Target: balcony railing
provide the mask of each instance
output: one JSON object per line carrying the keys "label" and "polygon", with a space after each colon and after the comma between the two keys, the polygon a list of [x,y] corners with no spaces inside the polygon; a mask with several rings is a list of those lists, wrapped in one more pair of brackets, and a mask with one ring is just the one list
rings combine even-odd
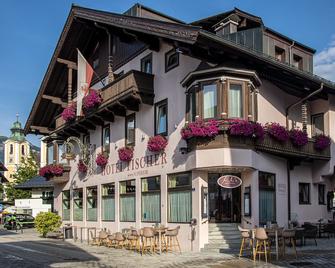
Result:
{"label": "balcony railing", "polygon": [[251,138],[245,137],[233,136],[229,136],[224,132],[213,139],[193,138],[187,141],[188,147],[188,151],[221,148],[231,148],[248,149],[265,152],[276,155],[289,158],[305,159],[309,159],[330,160],[330,147],[323,150],[317,150],[314,145],[316,141],[310,139],[307,144],[301,147],[297,147],[293,145],[290,141],[285,142],[281,142],[277,141],[266,135],[263,140],[255,140]]}
{"label": "balcony railing", "polygon": [[132,70],[121,76],[100,90],[100,93],[103,101],[99,107],[93,112],[86,116],[78,118],[70,124],[67,124],[60,115],[56,119],[56,131],[70,125],[72,129],[76,128],[77,123],[81,123],[95,114],[95,120],[112,121],[115,115],[126,116],[126,110],[136,110],[139,104],[142,103],[153,105],[154,91],[154,76],[140,71]]}

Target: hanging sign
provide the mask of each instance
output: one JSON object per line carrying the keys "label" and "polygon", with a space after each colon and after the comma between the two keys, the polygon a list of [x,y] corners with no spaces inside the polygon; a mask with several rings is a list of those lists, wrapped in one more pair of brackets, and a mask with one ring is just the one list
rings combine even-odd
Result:
{"label": "hanging sign", "polygon": [[224,188],[235,188],[239,187],[242,183],[242,181],[239,177],[232,175],[224,175],[224,176],[219,177],[217,181],[218,185]]}

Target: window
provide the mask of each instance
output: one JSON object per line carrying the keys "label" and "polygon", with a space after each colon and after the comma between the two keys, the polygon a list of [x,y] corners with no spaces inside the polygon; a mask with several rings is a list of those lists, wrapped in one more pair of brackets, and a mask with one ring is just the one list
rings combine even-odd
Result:
{"label": "window", "polygon": [[53,191],[43,191],[42,194],[41,198],[42,200],[42,204],[52,204],[53,202]]}
{"label": "window", "polygon": [[103,150],[108,153],[110,152],[110,126],[109,124],[105,126],[102,129],[102,142]]}
{"label": "window", "polygon": [[192,217],[192,186],[191,173],[184,173],[180,174],[168,175],[168,222],[177,223],[189,223]]}
{"label": "window", "polygon": [[188,93],[187,98],[187,102],[188,100],[187,107],[187,112],[189,113],[188,118],[188,120],[192,122],[195,121],[196,113],[196,95],[195,88],[194,88]]}
{"label": "window", "polygon": [[14,149],[13,144],[10,144],[10,152],[9,152],[12,156]]}
{"label": "window", "polygon": [[65,153],[64,149],[64,145],[60,143],[59,143],[57,147],[58,147],[57,149],[58,159],[58,163],[67,163],[67,160],[65,159],[63,154]]}
{"label": "window", "polygon": [[105,221],[115,221],[115,184],[113,183],[109,184],[102,185],[102,199],[101,203],[102,209],[102,220]]}
{"label": "window", "polygon": [[323,184],[318,184],[318,201],[319,205],[324,205],[326,204],[325,199],[325,185]]}
{"label": "window", "polygon": [[141,59],[141,71],[147,73],[152,74],[152,53],[151,53],[145,57]]}
{"label": "window", "polygon": [[324,132],[324,114],[316,114],[311,116],[312,130],[312,136],[317,136],[315,135],[323,134]]}
{"label": "window", "polygon": [[51,143],[47,145],[47,164],[53,164],[54,162],[54,145]]}
{"label": "window", "polygon": [[135,114],[132,114],[126,117],[126,145],[129,146],[134,146],[135,144]]}
{"label": "window", "polygon": [[203,87],[203,118],[206,119],[211,118],[215,118],[217,115],[217,85],[215,84],[204,84]]}
{"label": "window", "polygon": [[70,220],[70,191],[68,190],[62,192],[62,220]]}
{"label": "window", "polygon": [[179,65],[179,53],[174,50],[176,49],[173,49],[169,51],[165,54],[165,72],[167,72],[176,67]]}
{"label": "window", "polygon": [[93,60],[93,67],[92,65],[93,69],[97,69],[99,66],[99,58],[97,58]]}
{"label": "window", "polygon": [[135,199],[136,191],[135,180],[127,180],[129,181],[124,181],[119,183],[120,185],[120,221],[123,222],[134,222],[135,220],[136,213],[135,206]]}
{"label": "window", "polygon": [[303,68],[303,61],[302,57],[299,56],[295,54],[293,54],[293,66],[294,66],[299,69],[302,70]]}
{"label": "window", "polygon": [[275,174],[264,172],[259,172],[259,220],[260,224],[265,224],[269,221],[274,222],[276,221],[276,202],[275,179]]}
{"label": "window", "polygon": [[87,208],[87,220],[90,221],[97,221],[97,186],[93,186],[95,187],[88,187],[86,192],[87,194],[86,198]]}
{"label": "window", "polygon": [[275,46],[275,57],[278,61],[283,62],[285,62],[285,49],[283,49],[279,47]]}
{"label": "window", "polygon": [[142,221],[145,222],[160,222],[161,220],[160,207],[161,207],[160,202],[161,204],[160,195],[160,178],[161,177],[157,176],[155,177],[143,178],[142,181]]}
{"label": "window", "polygon": [[243,89],[243,84],[237,83],[229,83],[228,98],[228,117],[231,118],[242,118],[243,116]]}
{"label": "window", "polygon": [[158,134],[166,136],[168,133],[168,104],[167,99],[155,104],[155,135],[159,135]]}
{"label": "window", "polygon": [[82,221],[83,219],[83,189],[75,189],[73,192],[73,220],[76,221]]}
{"label": "window", "polygon": [[308,183],[299,183],[299,204],[310,204],[310,184]]}
{"label": "window", "polygon": [[21,147],[21,154],[24,155],[25,155],[25,146],[23,144]]}

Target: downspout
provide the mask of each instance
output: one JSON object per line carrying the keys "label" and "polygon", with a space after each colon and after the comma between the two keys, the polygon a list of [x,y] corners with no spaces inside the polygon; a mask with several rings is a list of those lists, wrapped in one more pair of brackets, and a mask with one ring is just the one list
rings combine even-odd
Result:
{"label": "downspout", "polygon": [[286,108],[286,115],[285,113],[286,119],[286,127],[289,128],[289,121],[288,117],[290,109],[296,106],[301,103],[303,103],[310,98],[315,95],[321,92],[323,89],[324,84],[322,83],[321,82],[320,88],[310,94],[305,97],[304,97],[296,102],[290,105]]}
{"label": "downspout", "polygon": [[114,81],[114,75],[112,67],[113,65],[113,53],[114,51],[111,52],[112,44],[112,37],[108,29],[108,28],[105,27],[100,25],[96,22],[94,22],[95,26],[98,28],[105,30],[108,36],[108,83],[112,83],[110,82]]}
{"label": "downspout", "polygon": [[289,65],[291,65],[292,59],[292,48],[295,44],[295,41],[292,41],[292,43],[289,47]]}

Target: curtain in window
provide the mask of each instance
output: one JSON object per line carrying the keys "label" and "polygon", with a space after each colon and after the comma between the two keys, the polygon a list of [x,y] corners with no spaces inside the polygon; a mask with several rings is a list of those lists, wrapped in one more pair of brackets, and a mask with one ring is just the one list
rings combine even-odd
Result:
{"label": "curtain in window", "polygon": [[156,222],[160,222],[160,193],[151,193],[149,194],[142,194],[142,220],[145,221]]}
{"label": "curtain in window", "polygon": [[114,221],[115,219],[115,199],[111,197],[105,197],[103,198],[102,199],[102,209],[103,207],[102,214],[102,219],[105,220]]}
{"label": "curtain in window", "polygon": [[259,221],[264,224],[268,221],[274,221],[276,220],[275,209],[275,192],[273,191],[266,191],[260,190],[259,195],[259,208],[260,206],[259,215]]}
{"label": "curtain in window", "polygon": [[173,192],[169,192],[169,214],[168,216],[169,222],[189,222],[191,219],[192,214],[191,197],[191,191],[177,191]]}
{"label": "curtain in window", "polygon": [[82,221],[83,219],[83,213],[82,204],[82,200],[75,200],[74,202],[74,206],[73,217],[75,221]]}
{"label": "curtain in window", "polygon": [[53,164],[54,153],[53,149],[55,148],[52,146],[48,146],[47,149],[47,158],[48,164]]}
{"label": "curtain in window", "polygon": [[206,85],[208,86],[204,86],[203,95],[203,108],[204,118],[211,118],[216,117],[217,98],[216,85]]}
{"label": "curtain in window", "polygon": [[70,220],[70,202],[69,200],[65,200],[63,201],[62,218],[64,220]]}
{"label": "curtain in window", "polygon": [[135,221],[135,196],[122,196],[120,199],[120,220],[123,221]]}
{"label": "curtain in window", "polygon": [[241,118],[242,116],[242,85],[238,84],[230,84],[228,98],[229,98],[228,103],[228,116],[234,118]]}
{"label": "curtain in window", "polygon": [[96,200],[94,199],[88,199],[87,202],[87,220],[92,221],[96,221],[97,219],[97,207]]}
{"label": "curtain in window", "polygon": [[167,131],[166,128],[166,122],[167,118],[166,109],[166,105],[163,105],[159,107],[157,113],[157,134],[164,133]]}

